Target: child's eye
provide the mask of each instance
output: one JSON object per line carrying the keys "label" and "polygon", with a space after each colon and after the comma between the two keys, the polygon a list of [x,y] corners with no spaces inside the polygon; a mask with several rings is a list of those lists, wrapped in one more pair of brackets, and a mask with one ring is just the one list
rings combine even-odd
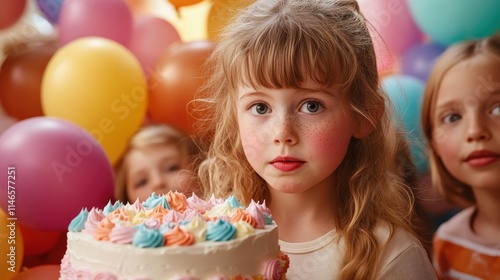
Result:
{"label": "child's eye", "polygon": [[266,104],[262,103],[257,103],[253,105],[252,104],[251,109],[250,107],[252,113],[260,115],[266,114],[269,110],[269,108]]}
{"label": "child's eye", "polygon": [[496,115],[500,115],[500,104],[496,104],[498,105],[495,105],[491,111],[491,114]]}
{"label": "child's eye", "polygon": [[443,122],[449,124],[447,123],[452,123],[462,118],[461,117],[461,116],[457,114],[449,114],[445,116],[444,115]]}
{"label": "child's eye", "polygon": [[148,181],[146,178],[142,178],[144,179],[141,179],[137,181],[136,182],[135,184],[136,188],[139,188],[144,186],[147,185]]}
{"label": "child's eye", "polygon": [[300,110],[301,112],[312,113],[316,113],[320,112],[323,108],[323,107],[320,102],[316,101],[307,101],[301,106]]}
{"label": "child's eye", "polygon": [[181,169],[181,166],[176,164],[175,165],[171,165],[166,167],[164,170],[167,172],[173,172],[177,171]]}

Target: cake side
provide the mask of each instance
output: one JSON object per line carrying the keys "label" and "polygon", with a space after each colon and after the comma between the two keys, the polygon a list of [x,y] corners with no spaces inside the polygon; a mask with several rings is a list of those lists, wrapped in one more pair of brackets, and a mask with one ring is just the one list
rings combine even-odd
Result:
{"label": "cake side", "polygon": [[276,225],[267,225],[265,229],[257,230],[255,235],[229,241],[219,242],[209,242],[197,243],[191,246],[164,247],[154,248],[138,248],[131,245],[121,245],[108,242],[97,241],[83,233],[68,232],[68,238],[67,259],[71,264],[75,271],[86,271],[88,275],[97,272],[105,272],[119,279],[129,279],[133,277],[140,279],[175,279],[179,277],[190,275],[199,279],[211,279],[211,277],[220,277],[241,275],[246,277],[261,275],[264,270],[264,265],[270,260],[274,260],[280,252],[278,244],[278,235]]}

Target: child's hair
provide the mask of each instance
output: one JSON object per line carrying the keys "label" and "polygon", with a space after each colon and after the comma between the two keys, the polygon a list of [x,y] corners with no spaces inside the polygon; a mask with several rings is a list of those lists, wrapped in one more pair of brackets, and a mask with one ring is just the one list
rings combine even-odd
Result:
{"label": "child's hair", "polygon": [[449,201],[463,207],[473,204],[475,204],[475,198],[470,186],[459,181],[451,174],[448,171],[434,149],[432,143],[434,141],[442,141],[441,136],[435,133],[433,129],[434,108],[441,83],[449,70],[459,63],[478,55],[486,55],[496,59],[500,59],[500,34],[480,40],[471,40],[462,42],[451,46],[438,58],[434,67],[427,81],[423,103],[422,112],[422,127],[428,144],[430,168],[432,176],[432,184],[438,188]]}
{"label": "child's hair", "polygon": [[127,182],[126,177],[126,162],[127,156],[131,150],[154,146],[157,145],[172,145],[177,147],[181,153],[182,157],[186,160],[186,166],[195,169],[191,166],[199,152],[198,146],[195,145],[191,137],[176,129],[166,124],[148,124],[137,131],[130,140],[127,148],[122,157],[116,166],[115,187],[115,199],[125,202],[129,201],[126,189]]}
{"label": "child's hair", "polygon": [[[251,198],[259,202],[269,198],[267,184],[251,167],[244,154],[238,128],[236,109],[237,85],[247,84],[273,88],[301,88],[307,78],[326,86],[336,86],[351,120],[367,123],[369,127],[365,137],[351,139],[345,158],[335,173],[337,183],[332,203],[336,208],[332,215],[336,223],[336,229],[345,239],[346,253],[340,271],[341,279],[374,279],[377,272],[377,265],[382,251],[373,230],[381,221],[391,228],[391,237],[395,227],[401,227],[419,237],[409,220],[415,218],[413,193],[403,177],[405,170],[398,170],[395,158],[401,159],[399,153],[404,145],[404,135],[392,121],[388,97],[381,91],[372,41],[364,19],[355,0],[284,0],[274,1],[262,0],[246,9],[222,34],[210,61],[213,73],[207,84],[202,88],[195,102],[197,116],[204,116],[196,124],[197,136],[205,143],[206,159],[200,164],[198,172],[201,186],[207,195],[213,193],[219,196],[235,195],[241,202],[248,204]],[[411,160],[408,152],[404,158]]]}

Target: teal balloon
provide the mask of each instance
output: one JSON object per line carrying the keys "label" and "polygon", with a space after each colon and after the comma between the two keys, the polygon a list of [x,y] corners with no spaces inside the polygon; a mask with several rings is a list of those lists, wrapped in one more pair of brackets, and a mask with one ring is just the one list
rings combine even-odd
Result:
{"label": "teal balloon", "polygon": [[408,0],[409,7],[414,20],[423,32],[430,37],[433,41],[446,46],[459,42],[467,40],[484,38],[494,34],[500,30],[500,0],[494,0]]}
{"label": "teal balloon", "polygon": [[428,159],[425,144],[425,139],[420,125],[421,119],[421,113],[424,89],[425,89],[425,83],[416,77],[402,74],[386,76],[382,81],[382,88],[388,95],[394,107],[393,112],[398,122],[402,122],[402,125],[406,131],[406,135],[410,146],[410,150],[418,173],[421,174],[428,170]]}

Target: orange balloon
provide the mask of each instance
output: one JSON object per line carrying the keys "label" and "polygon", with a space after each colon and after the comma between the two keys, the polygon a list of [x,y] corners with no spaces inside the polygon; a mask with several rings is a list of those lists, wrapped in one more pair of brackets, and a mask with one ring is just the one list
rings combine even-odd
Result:
{"label": "orange balloon", "polygon": [[204,72],[203,65],[212,52],[215,46],[214,42],[206,41],[196,41],[185,43],[174,43],[168,46],[165,52],[158,62],[155,73],[149,73],[149,106],[148,111],[151,120],[157,122],[164,122],[176,127],[189,135],[193,132],[192,126],[193,122],[187,111],[187,104],[193,99],[196,92],[209,75]]}
{"label": "orange balloon", "polygon": [[60,265],[43,265],[39,266],[33,267],[21,272],[12,279],[13,280],[37,280],[41,279],[48,280],[55,280],[59,279],[60,271]]}
{"label": "orange balloon", "polygon": [[0,10],[0,30],[10,27],[19,21],[25,10],[26,4],[26,0],[0,0],[0,7],[2,7]]}
{"label": "orange balloon", "polygon": [[19,224],[20,229],[24,239],[24,252],[25,256],[35,255],[45,253],[54,247],[58,241],[62,233],[58,231],[46,231],[35,229]]}
{"label": "orange balloon", "polygon": [[187,6],[196,4],[203,1],[204,0],[169,0],[170,3],[177,9],[178,9],[183,6]]}
{"label": "orange balloon", "polygon": [[0,101],[4,109],[5,113],[20,120],[37,116],[43,116],[41,101],[41,83],[44,71],[50,59],[57,50],[56,45],[44,44],[42,45],[37,45],[13,54],[7,57],[0,70]]}

